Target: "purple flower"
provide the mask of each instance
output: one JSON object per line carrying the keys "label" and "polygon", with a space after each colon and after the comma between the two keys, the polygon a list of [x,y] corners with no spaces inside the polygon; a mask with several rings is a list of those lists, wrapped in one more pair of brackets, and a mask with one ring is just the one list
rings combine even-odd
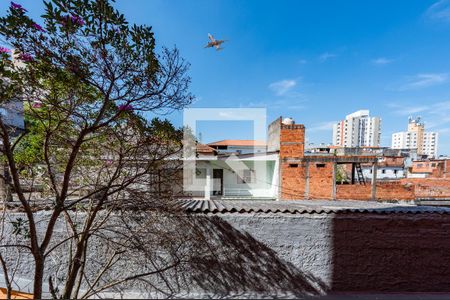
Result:
{"label": "purple flower", "polygon": [[39,24],[35,23],[31,26],[34,26],[32,27],[38,31],[45,32],[45,31]]}
{"label": "purple flower", "polygon": [[12,2],[11,3],[10,7],[13,9],[18,10],[22,10],[20,11],[24,12],[28,11],[19,4]]}
{"label": "purple flower", "polygon": [[60,23],[65,26],[69,20],[70,18],[71,23],[75,25],[81,26],[85,24],[84,20],[80,17],[76,15],[70,15],[72,16],[67,15],[66,16],[62,16]]}
{"label": "purple flower", "polygon": [[80,26],[84,25],[85,23],[83,19],[76,15],[72,15],[71,18],[72,23],[73,23]]}
{"label": "purple flower", "polygon": [[4,47],[0,47],[0,54],[5,54],[10,52],[10,50],[9,49]]}
{"label": "purple flower", "polygon": [[121,104],[123,105],[119,105],[118,109],[120,110],[118,111],[129,111],[133,110],[133,109],[132,105],[128,104]]}
{"label": "purple flower", "polygon": [[34,100],[36,101],[33,101],[32,107],[35,108],[41,108],[42,106],[42,102],[38,100]]}
{"label": "purple flower", "polygon": [[24,62],[30,62],[34,60],[32,56],[29,54],[25,53],[23,54],[19,54],[18,58]]}

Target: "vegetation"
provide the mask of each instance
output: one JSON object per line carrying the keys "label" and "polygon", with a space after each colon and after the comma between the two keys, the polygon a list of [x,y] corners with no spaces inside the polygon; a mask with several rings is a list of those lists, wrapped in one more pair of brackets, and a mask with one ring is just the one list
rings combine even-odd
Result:
{"label": "vegetation", "polygon": [[[45,10],[41,21],[32,20],[23,6],[12,2],[6,16],[0,18],[0,35],[4,45],[0,50],[0,106],[6,106],[17,100],[24,102],[26,131],[12,139],[12,128],[0,117],[0,136],[3,146],[0,150],[11,176],[11,182],[25,217],[12,222],[14,240],[8,238],[7,205],[3,210],[0,241],[0,260],[9,292],[18,262],[11,259],[11,254],[16,252],[16,257],[31,256],[34,264],[34,298],[42,298],[43,284],[47,282],[53,297],[63,299],[90,297],[128,281],[138,280],[177,265],[180,260],[172,250],[173,256],[157,263],[156,247],[148,239],[159,232],[155,228],[157,220],[141,216],[148,210],[166,213],[174,213],[170,189],[161,188],[161,183],[168,183],[178,169],[167,158],[179,152],[182,133],[168,122],[157,119],[147,122],[144,117],[147,113],[162,113],[183,108],[192,102],[193,97],[188,91],[190,79],[187,75],[188,65],[180,56],[177,49],[161,48],[158,52],[151,27],[131,24],[106,0],[44,0]],[[108,271],[116,264],[126,259],[131,253],[152,261],[153,269],[129,277],[112,276]],[[109,247],[102,262],[88,274],[85,266],[90,263],[88,254],[90,242],[93,238],[103,240]],[[50,201],[43,201],[50,211],[49,219],[37,220],[32,194],[26,191],[37,185],[43,186],[42,195]],[[112,225],[122,238],[120,243],[104,232],[111,231]],[[62,222],[68,227],[66,233],[55,235],[55,227]],[[142,214],[129,214],[123,207],[139,208]],[[180,247],[174,242],[169,242],[166,247]]]}

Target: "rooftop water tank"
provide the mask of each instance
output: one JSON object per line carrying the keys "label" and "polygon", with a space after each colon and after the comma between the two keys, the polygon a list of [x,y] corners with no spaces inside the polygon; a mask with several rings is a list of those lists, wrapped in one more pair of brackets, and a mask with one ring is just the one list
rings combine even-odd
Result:
{"label": "rooftop water tank", "polygon": [[295,124],[295,122],[293,118],[287,117],[289,118],[284,118],[282,122],[284,125],[291,125]]}

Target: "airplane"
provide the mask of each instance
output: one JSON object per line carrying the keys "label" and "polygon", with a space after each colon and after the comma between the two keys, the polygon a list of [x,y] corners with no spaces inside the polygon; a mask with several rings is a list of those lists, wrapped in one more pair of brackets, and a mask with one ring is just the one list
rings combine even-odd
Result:
{"label": "airplane", "polygon": [[209,33],[208,32],[208,37],[210,41],[204,48],[206,48],[215,47],[217,51],[222,50],[225,48],[221,48],[221,44],[225,42],[225,40],[218,40],[214,39],[214,37]]}

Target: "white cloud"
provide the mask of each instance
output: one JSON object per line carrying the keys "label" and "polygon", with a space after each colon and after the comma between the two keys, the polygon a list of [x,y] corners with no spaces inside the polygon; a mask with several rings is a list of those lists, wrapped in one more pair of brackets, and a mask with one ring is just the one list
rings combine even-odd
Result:
{"label": "white cloud", "polygon": [[426,15],[431,19],[442,21],[450,22],[450,0],[441,0],[436,2],[427,9]]}
{"label": "white cloud", "polygon": [[427,128],[439,127],[448,123],[450,123],[450,101],[442,101],[424,106],[426,105],[411,106],[394,103],[389,104],[388,106],[393,109],[393,113],[400,115],[407,116],[412,116],[420,114],[425,122]]}
{"label": "white cloud", "polygon": [[320,62],[324,62],[332,58],[335,58],[337,55],[333,53],[326,52],[324,53],[319,56],[319,60]]}
{"label": "white cloud", "polygon": [[418,74],[414,76],[409,78],[405,84],[401,85],[398,89],[400,91],[412,90],[426,88],[432,86],[441,84],[447,81],[448,79],[448,74],[444,73],[429,73],[425,74]]}
{"label": "white cloud", "polygon": [[287,80],[283,80],[271,83],[269,86],[269,90],[270,88],[277,96],[281,96],[285,95],[290,91],[297,85],[297,81],[295,80],[289,79],[285,79]]}
{"label": "white cloud", "polygon": [[399,115],[408,116],[416,114],[427,110],[428,108],[429,110],[429,106],[420,105],[414,106],[403,105],[392,103],[388,104],[388,106],[393,109],[393,111],[394,113]]}
{"label": "white cloud", "polygon": [[338,123],[338,121],[329,121],[327,122],[322,122],[314,124],[312,127],[308,128],[307,129],[308,132],[325,131],[331,131],[333,127],[334,124]]}
{"label": "white cloud", "polygon": [[290,110],[303,110],[306,106],[301,103],[304,103],[308,101],[305,99],[300,98],[296,98],[295,100],[288,98],[290,99],[277,99],[277,100],[254,102],[252,101],[240,104],[240,107],[263,107],[272,110],[279,110],[283,111]]}
{"label": "white cloud", "polygon": [[384,65],[392,63],[393,61],[392,59],[388,59],[384,57],[380,57],[380,58],[373,59],[371,62],[373,63],[371,64],[378,65]]}

